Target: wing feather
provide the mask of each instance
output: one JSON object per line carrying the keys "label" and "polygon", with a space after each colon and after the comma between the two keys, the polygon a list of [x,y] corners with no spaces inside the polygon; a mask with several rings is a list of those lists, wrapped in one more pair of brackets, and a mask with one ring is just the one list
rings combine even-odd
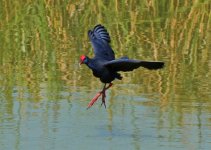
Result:
{"label": "wing feather", "polygon": [[103,65],[105,66],[112,70],[117,72],[120,71],[131,71],[137,68],[142,67],[149,69],[160,69],[164,67],[164,62],[156,61],[150,61],[134,60],[128,59],[120,58],[122,59],[113,60],[106,63]]}
{"label": "wing feather", "polygon": [[109,34],[105,28],[105,27],[99,24],[100,25],[96,25],[93,30],[90,30],[88,31],[88,35],[92,44],[94,51],[95,57],[110,61],[115,59],[115,55],[113,50],[112,49],[109,44],[110,42],[110,38]]}

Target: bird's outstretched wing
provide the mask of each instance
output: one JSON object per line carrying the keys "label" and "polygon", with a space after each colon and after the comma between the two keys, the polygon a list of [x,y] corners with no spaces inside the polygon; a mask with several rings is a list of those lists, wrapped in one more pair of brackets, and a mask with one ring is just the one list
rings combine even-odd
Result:
{"label": "bird's outstretched wing", "polygon": [[110,42],[110,38],[109,34],[105,28],[105,27],[99,24],[100,25],[96,25],[93,30],[89,30],[88,33],[88,35],[92,44],[94,50],[95,58],[100,58],[104,60],[109,60],[107,61],[113,60],[115,59],[115,55],[112,49],[109,44]]}
{"label": "bird's outstretched wing", "polygon": [[104,66],[107,67],[112,70],[117,72],[118,71],[131,71],[139,67],[143,67],[149,69],[159,69],[164,67],[164,62],[158,61],[147,61],[137,60],[133,60],[126,58],[120,58],[122,59],[113,60],[105,63]]}

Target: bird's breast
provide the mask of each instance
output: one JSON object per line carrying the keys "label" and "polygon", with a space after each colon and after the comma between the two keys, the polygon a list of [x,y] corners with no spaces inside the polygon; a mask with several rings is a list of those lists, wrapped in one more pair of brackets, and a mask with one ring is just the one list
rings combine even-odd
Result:
{"label": "bird's breast", "polygon": [[115,78],[112,72],[111,72],[107,70],[105,70],[101,76],[100,78],[101,82],[106,83],[111,83]]}
{"label": "bird's breast", "polygon": [[115,78],[112,72],[110,72],[107,68],[106,66],[105,68],[103,64],[105,63],[101,60],[92,60],[88,65],[88,66],[92,71],[94,76],[98,78],[100,78],[101,82],[105,83],[109,83],[115,79]]}

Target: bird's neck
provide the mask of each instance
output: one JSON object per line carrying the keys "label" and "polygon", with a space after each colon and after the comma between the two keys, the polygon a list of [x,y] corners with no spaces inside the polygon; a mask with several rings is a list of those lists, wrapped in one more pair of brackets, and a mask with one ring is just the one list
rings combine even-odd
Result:
{"label": "bird's neck", "polygon": [[87,58],[87,61],[84,63],[90,68],[92,68],[92,58],[91,60],[88,56]]}
{"label": "bird's neck", "polygon": [[86,63],[85,63],[89,68],[93,70],[94,68],[95,70],[94,61],[93,63],[94,60],[90,58],[89,57]]}

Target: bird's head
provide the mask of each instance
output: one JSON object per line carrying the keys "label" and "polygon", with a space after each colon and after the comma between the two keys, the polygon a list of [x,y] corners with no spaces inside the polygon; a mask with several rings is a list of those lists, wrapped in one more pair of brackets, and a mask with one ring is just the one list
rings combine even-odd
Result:
{"label": "bird's head", "polygon": [[83,64],[89,63],[88,62],[88,57],[84,55],[83,54],[80,58],[80,65]]}

